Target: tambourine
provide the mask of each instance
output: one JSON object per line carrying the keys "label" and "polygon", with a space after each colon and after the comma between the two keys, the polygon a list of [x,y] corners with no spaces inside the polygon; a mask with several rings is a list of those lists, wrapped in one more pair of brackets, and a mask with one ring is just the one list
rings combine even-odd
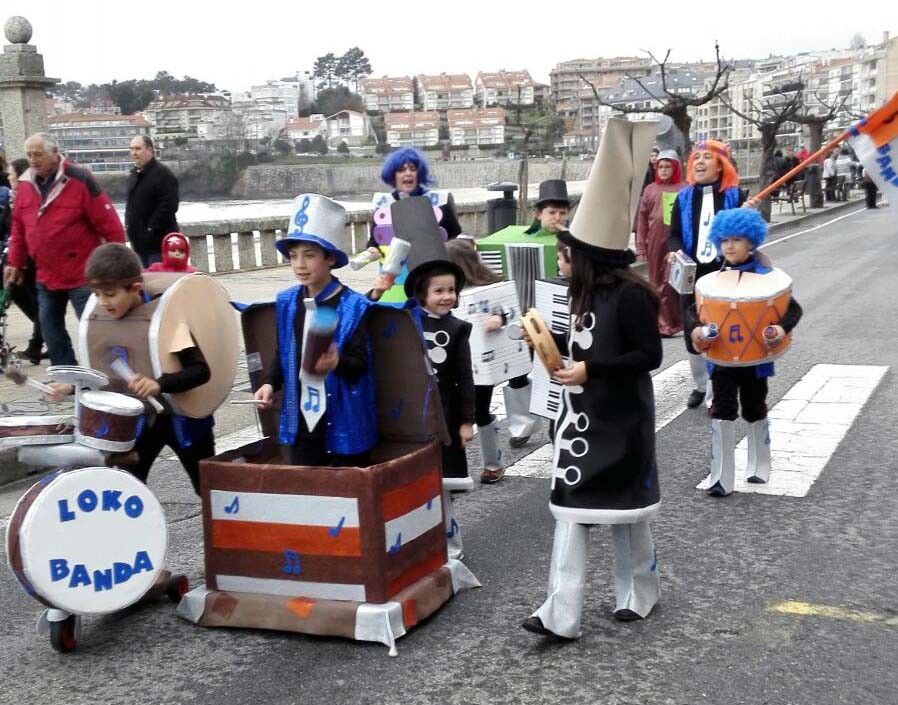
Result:
{"label": "tambourine", "polygon": [[529,336],[534,349],[550,375],[565,366],[561,355],[548,327],[539,312],[532,307],[521,317],[520,322]]}

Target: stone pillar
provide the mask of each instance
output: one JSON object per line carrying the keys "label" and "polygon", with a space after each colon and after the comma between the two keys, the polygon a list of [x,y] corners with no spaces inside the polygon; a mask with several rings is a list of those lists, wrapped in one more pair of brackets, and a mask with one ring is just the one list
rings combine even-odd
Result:
{"label": "stone pillar", "polygon": [[3,47],[3,52],[0,56],[0,118],[2,116],[5,152],[8,159],[24,157],[24,141],[33,133],[47,131],[47,115],[45,99],[46,90],[60,80],[45,77],[43,58],[29,42],[32,35],[32,25],[23,17],[16,16],[8,19],[4,27],[5,37],[11,43]]}

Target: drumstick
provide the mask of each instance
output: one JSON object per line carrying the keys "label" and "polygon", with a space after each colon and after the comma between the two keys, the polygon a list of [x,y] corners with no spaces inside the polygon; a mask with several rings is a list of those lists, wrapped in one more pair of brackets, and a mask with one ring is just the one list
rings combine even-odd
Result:
{"label": "drumstick", "polygon": [[51,387],[30,378],[15,365],[11,364],[6,367],[5,375],[17,385],[21,386],[24,385],[29,386],[49,395],[55,395],[56,391]]}
{"label": "drumstick", "polygon": [[246,399],[242,400],[231,400],[228,404],[235,405],[257,405],[265,403],[261,400],[253,399]]}
{"label": "drumstick", "polygon": [[[111,369],[121,378],[125,381],[130,383],[137,375],[122,357],[118,357],[110,363]],[[160,402],[153,396],[148,396],[147,400],[157,412],[161,413],[165,410]]]}

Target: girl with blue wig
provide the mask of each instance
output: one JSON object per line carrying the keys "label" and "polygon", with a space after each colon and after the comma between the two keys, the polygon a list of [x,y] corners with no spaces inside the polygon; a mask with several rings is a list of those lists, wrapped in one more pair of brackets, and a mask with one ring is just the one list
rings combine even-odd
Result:
{"label": "girl with blue wig", "polygon": [[[392,189],[392,196],[394,200],[427,194],[433,182],[426,160],[418,151],[412,148],[403,148],[389,155],[384,162],[381,172],[381,180]],[[462,232],[454,207],[454,200],[450,194],[446,203],[440,206],[442,213],[439,224],[446,232],[448,239],[454,239]],[[381,257],[381,252],[373,236],[374,228],[372,224],[370,237],[367,244],[368,250],[374,257]]]}
{"label": "girl with blue wig", "polygon": [[[710,378],[714,397],[710,408],[712,445],[710,473],[700,486],[713,496],[725,496],[733,492],[735,485],[735,422],[741,406],[741,415],[748,424],[748,442],[747,481],[751,483],[766,483],[769,478],[771,461],[769,428],[766,400],[768,389],[767,378],[774,374],[773,362],[763,362],[756,365],[737,366],[709,365],[712,369]],[[723,261],[721,271],[735,270],[744,273],[767,274],[773,271],[768,259],[757,251],[767,236],[767,225],[758,211],[747,207],[721,211],[714,218],[708,238],[712,246],[721,253]],[[765,333],[765,340],[769,348],[775,348],[797,324],[802,316],[802,310],[795,298],[791,298],[779,324],[770,327],[770,337]],[[708,337],[699,320],[696,306],[694,302],[686,311],[686,334],[697,351],[704,352],[713,344],[713,338]]]}

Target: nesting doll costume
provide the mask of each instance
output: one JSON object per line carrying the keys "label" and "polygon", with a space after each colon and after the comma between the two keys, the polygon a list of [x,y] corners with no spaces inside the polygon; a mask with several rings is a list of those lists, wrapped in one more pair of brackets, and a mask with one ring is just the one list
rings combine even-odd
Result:
{"label": "nesting doll costume", "polygon": [[[362,320],[371,303],[362,295],[344,286],[332,276],[330,282],[315,297],[309,297],[303,284],[279,292],[276,301],[276,314],[278,333],[278,351],[268,372],[267,381],[275,390],[284,389],[279,432],[280,443],[289,446],[291,465],[327,465],[356,466],[367,465],[367,453],[375,443],[377,436],[374,403],[374,382],[366,331]],[[346,266],[348,256],[332,243],[345,229],[345,209],[333,200],[316,194],[303,194],[296,198],[289,233],[276,243],[278,250],[287,257],[291,247],[300,243],[313,243],[335,258],[334,268]],[[336,369],[321,378],[301,363],[308,348],[310,321],[318,308],[332,310],[338,320],[332,337],[340,357]]]}
{"label": "nesting doll costume", "polygon": [[[614,541],[615,616],[623,620],[647,616],[659,598],[659,581],[649,522],[659,509],[660,499],[654,441],[654,400],[650,371],[661,363],[661,346],[656,324],[657,308],[648,290],[638,282],[619,281],[593,292],[588,311],[572,311],[570,335],[565,346],[574,362],[586,362],[587,380],[582,386],[565,386],[555,434],[550,509],[556,521],[547,600],[523,626],[531,632],[578,638],[584,593],[589,524],[611,524]],[[582,255],[610,268],[629,266],[636,258],[626,249],[642,183],[642,171],[655,137],[655,123],[610,120],[570,232],[560,233],[559,240]]]}
{"label": "nesting doll costume", "polygon": [[[739,176],[729,159],[729,145],[715,140],[707,140],[696,143],[687,163],[687,186],[680,191],[671,212],[668,248],[670,252],[682,251],[696,262],[696,279],[720,268],[719,252],[709,238],[712,223],[716,213],[741,206],[744,199],[739,188]],[[689,400],[689,407],[699,406],[704,398],[707,390],[708,372],[704,359],[696,352],[688,335],[685,339],[695,386]],[[694,171],[697,154],[709,150],[714,156],[720,170],[718,180],[711,184],[697,184]],[[681,296],[681,311],[684,321],[687,308],[695,301],[692,293]]]}
{"label": "nesting doll costume", "polygon": [[[735,209],[715,216],[709,239],[718,250],[723,239],[737,237],[750,241],[753,250],[745,262],[732,264],[724,259],[721,269],[706,276],[696,288],[700,296],[711,291],[719,279],[718,296],[732,296],[735,315],[724,320],[719,334],[726,337],[734,352],[707,356],[715,362],[710,365],[713,400],[711,408],[711,457],[709,474],[699,486],[713,496],[727,496],[735,489],[735,421],[739,412],[748,424],[747,482],[766,483],[769,479],[771,464],[770,439],[766,400],[768,389],[767,378],[774,374],[774,364],[771,360],[787,349],[789,340],[777,341],[765,358],[752,365],[747,353],[751,352],[751,337],[763,339],[767,325],[779,324],[788,336],[801,319],[802,309],[791,293],[791,281],[779,270],[774,269],[767,258],[757,251],[767,236],[767,225],[760,214],[752,209]],[[753,312],[738,309],[749,298],[739,290],[766,285],[775,289],[788,288],[788,292],[756,321]],[[695,303],[687,310],[686,333],[691,338],[692,331],[703,324]],[[758,292],[773,299],[773,289]]]}
{"label": "nesting doll costume", "polygon": [[[475,396],[469,340],[472,327],[470,323],[457,318],[451,314],[440,316],[424,308],[424,302],[419,301],[415,310],[427,345],[429,359],[436,378],[450,442],[442,447],[442,464],[444,508],[450,558],[462,555],[461,533],[453,511],[450,491],[469,490],[474,486],[469,475],[466,454],[459,435],[460,425],[475,423],[474,402]],[[450,260],[438,232],[438,225],[429,202],[426,198],[417,197],[399,201],[392,206],[392,220],[398,236],[411,231],[419,232],[419,244],[412,251],[409,261],[409,274],[404,283],[405,293],[408,298],[414,298],[417,285],[435,275],[450,274],[455,278],[456,293],[464,288],[465,278],[461,269]]]}
{"label": "nesting doll costume", "polygon": [[159,271],[170,272],[191,273],[199,270],[189,264],[190,248],[188,238],[180,232],[171,232],[164,237],[162,243],[162,261],[151,264],[146,271],[155,272]]}

